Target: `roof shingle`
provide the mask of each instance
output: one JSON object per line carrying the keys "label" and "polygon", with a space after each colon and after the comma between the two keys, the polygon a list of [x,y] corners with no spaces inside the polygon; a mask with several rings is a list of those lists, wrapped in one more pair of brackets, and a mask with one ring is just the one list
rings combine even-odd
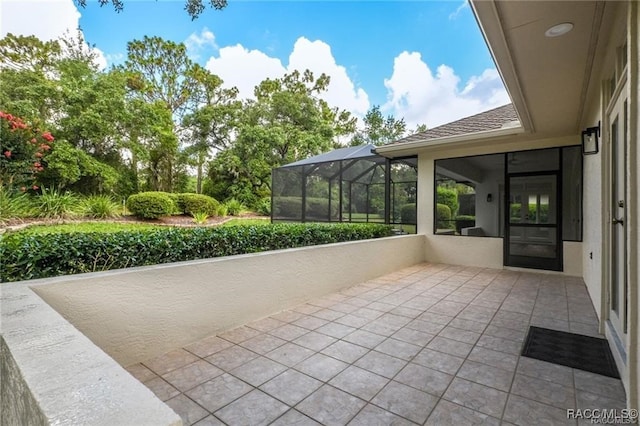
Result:
{"label": "roof shingle", "polygon": [[503,106],[433,128],[426,131],[411,135],[393,142],[390,144],[399,144],[417,141],[421,141],[481,132],[493,130],[498,130],[507,126],[512,127],[514,122],[520,123],[513,104],[508,104]]}

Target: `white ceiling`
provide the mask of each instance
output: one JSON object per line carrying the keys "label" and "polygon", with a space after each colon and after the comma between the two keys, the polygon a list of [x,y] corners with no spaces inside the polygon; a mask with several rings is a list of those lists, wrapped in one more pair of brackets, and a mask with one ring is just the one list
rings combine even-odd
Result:
{"label": "white ceiling", "polygon": [[[546,136],[565,136],[579,133],[585,100],[589,91],[596,83],[591,76],[599,66],[598,58],[608,41],[609,28],[613,21],[620,2],[571,1],[514,1],[472,0],[472,4],[480,25],[525,129]],[[573,30],[563,36],[552,38],[545,37],[545,31],[554,25],[570,21],[574,26]]]}

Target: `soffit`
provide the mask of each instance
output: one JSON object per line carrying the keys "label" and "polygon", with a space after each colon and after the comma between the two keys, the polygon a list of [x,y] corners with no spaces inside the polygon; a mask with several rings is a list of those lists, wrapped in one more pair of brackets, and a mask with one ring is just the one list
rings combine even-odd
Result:
{"label": "soffit", "polygon": [[[522,119],[525,129],[546,136],[562,136],[578,133],[584,105],[590,84],[597,52],[606,41],[604,36],[608,21],[612,20],[618,3],[585,1],[486,1],[474,0],[473,7],[486,40],[517,110]],[[570,21],[574,26],[573,30],[563,36],[551,38],[545,36],[545,31],[554,25]]]}

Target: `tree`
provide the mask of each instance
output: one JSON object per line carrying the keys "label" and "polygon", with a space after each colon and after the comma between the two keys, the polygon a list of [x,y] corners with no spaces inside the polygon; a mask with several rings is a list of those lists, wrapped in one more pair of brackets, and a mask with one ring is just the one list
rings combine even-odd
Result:
{"label": "tree", "polygon": [[316,79],[311,71],[302,73],[295,71],[279,79],[266,79],[255,88],[256,100],[247,102],[244,107],[244,113],[238,129],[236,139],[230,148],[220,153],[210,165],[209,176],[216,182],[225,182],[220,187],[230,187],[229,193],[215,194],[218,198],[225,198],[231,195],[250,205],[255,204],[259,198],[269,194],[271,183],[271,169],[276,167],[333,149],[337,146],[336,137],[352,133],[355,129],[355,120],[348,112],[329,107],[327,103],[318,96],[327,89],[330,79],[324,73]]}
{"label": "tree", "polygon": [[421,124],[417,125],[416,129],[410,132],[412,134],[420,133],[425,132],[428,130],[429,130],[426,124],[422,123],[424,124]]}
{"label": "tree", "polygon": [[[153,148],[149,150],[148,177],[147,182],[149,189],[169,191],[173,190],[173,180],[178,154],[178,141],[175,123],[179,123],[189,108],[193,108],[198,86],[197,77],[199,70],[187,56],[185,44],[165,40],[159,37],[151,37],[145,36],[143,40],[134,40],[128,43],[128,56],[124,68],[128,78],[127,85],[131,92],[131,96],[153,106],[153,114],[161,117],[160,125],[154,127]],[[159,110],[164,109],[166,114]],[[171,126],[166,126],[171,122]]]}
{"label": "tree", "polygon": [[221,150],[230,146],[233,133],[238,125],[242,104],[237,98],[238,94],[237,88],[226,89],[221,87],[223,82],[219,77],[196,65],[193,74],[198,83],[196,102],[199,107],[194,111],[184,117],[182,124],[185,130],[184,134],[187,146],[184,152],[196,167],[196,193],[202,193],[202,184],[205,164],[209,159],[213,150]]}
{"label": "tree", "polygon": [[399,120],[395,119],[392,115],[388,115],[385,119],[380,110],[380,106],[373,106],[366,114],[364,118],[364,130],[357,133],[353,138],[351,142],[351,146],[356,146],[366,144],[373,144],[377,146],[386,144],[394,141],[402,137],[406,131],[406,124],[403,118]]}
{"label": "tree", "polygon": [[[186,0],[184,8],[192,19],[194,20],[205,10],[205,4],[203,0]],[[119,12],[123,10],[124,6],[124,2],[121,0],[97,0],[101,7],[111,3],[116,11]],[[228,2],[227,0],[209,0],[210,6],[217,10],[221,10],[227,6]],[[80,7],[86,7],[87,0],[74,0]]]}

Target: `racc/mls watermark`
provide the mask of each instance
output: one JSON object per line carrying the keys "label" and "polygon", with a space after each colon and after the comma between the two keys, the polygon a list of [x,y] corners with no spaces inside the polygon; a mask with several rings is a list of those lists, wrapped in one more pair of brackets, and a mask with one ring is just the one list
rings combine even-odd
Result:
{"label": "racc/mls watermark", "polygon": [[634,409],[567,409],[567,419],[582,420],[594,424],[637,424],[638,418],[638,410]]}

